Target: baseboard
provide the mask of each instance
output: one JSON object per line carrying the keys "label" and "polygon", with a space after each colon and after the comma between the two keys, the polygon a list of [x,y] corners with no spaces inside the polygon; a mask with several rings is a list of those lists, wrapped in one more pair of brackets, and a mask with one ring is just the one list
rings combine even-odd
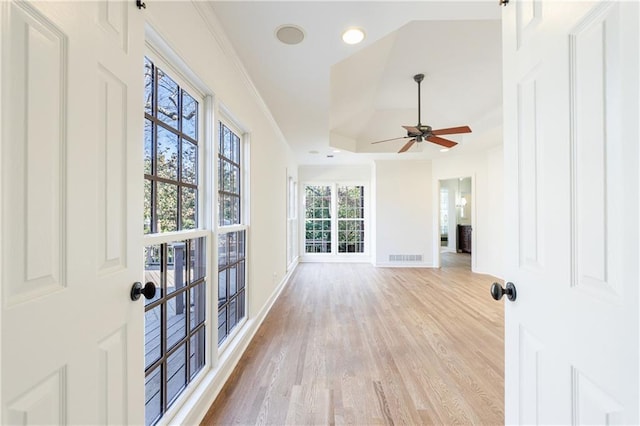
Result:
{"label": "baseboard", "polygon": [[301,256],[299,262],[302,263],[371,263],[371,257],[364,255],[366,256],[317,256]]}
{"label": "baseboard", "polygon": [[432,264],[420,262],[378,262],[373,264],[375,267],[396,268],[437,268]]}
{"label": "baseboard", "polygon": [[189,399],[171,419],[160,424],[179,425],[195,425],[200,424],[211,406],[236,367],[240,359],[253,339],[257,331],[278,298],[288,283],[298,264],[297,260],[286,274],[262,310],[253,318],[248,320],[243,329],[230,344],[219,359],[217,364],[212,370],[208,372],[192,393]]}

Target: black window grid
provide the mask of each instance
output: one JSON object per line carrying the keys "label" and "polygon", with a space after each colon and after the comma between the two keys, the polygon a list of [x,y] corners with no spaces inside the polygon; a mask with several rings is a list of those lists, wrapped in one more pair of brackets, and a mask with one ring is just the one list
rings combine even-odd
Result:
{"label": "black window grid", "polygon": [[[223,234],[220,234],[219,238],[225,238],[224,253],[219,249],[218,255],[219,261],[218,272],[219,276],[224,273],[225,279],[225,289],[224,298],[220,297],[220,291],[218,299],[218,313],[219,317],[218,330],[218,345],[222,344],[233,330],[245,316],[246,310],[245,306],[246,302],[246,231],[237,231]],[[235,267],[236,275],[235,291],[232,295],[232,279],[231,274],[227,272],[231,270]],[[233,257],[231,251],[234,246],[236,247],[236,253]],[[231,241],[235,238],[235,242]],[[235,306],[235,310],[231,309]],[[220,287],[220,280],[218,284]]]}
{"label": "black window grid", "polygon": [[[184,280],[185,284],[181,289],[168,293],[168,274],[170,258],[169,253],[169,246],[176,242],[159,244],[160,254],[160,285],[156,297],[145,305],[145,313],[159,307],[161,314],[160,337],[160,356],[145,368],[145,381],[160,369],[160,409],[158,415],[152,419],[145,419],[145,424],[150,425],[157,423],[172,404],[179,396],[184,388],[177,392],[173,398],[169,399],[167,383],[169,382],[168,373],[168,359],[176,352],[184,348],[187,358],[185,365],[185,388],[206,363],[206,311],[202,313],[202,321],[196,324],[191,325],[192,290],[200,291],[201,308],[206,310],[206,274],[194,280],[192,278],[192,268],[186,267],[184,271]],[[184,302],[185,312],[184,319],[185,335],[173,343],[170,347],[167,343],[169,330],[168,317],[168,304],[172,298],[177,300],[184,295]],[[191,340],[203,333],[202,353],[195,352],[193,356],[200,357],[195,364],[197,368],[192,372]],[[185,247],[185,265],[190,265],[195,262],[193,240],[183,240]],[[145,405],[156,396],[146,395]],[[199,255],[204,258],[205,252]]]}
{"label": "black window grid", "polygon": [[[178,117],[176,127],[167,124],[158,117],[158,102],[157,98],[159,75],[163,71],[151,62],[151,70],[153,89],[151,99],[146,101],[151,103],[151,115],[145,109],[144,118],[150,121],[152,126],[151,139],[151,173],[145,173],[144,178],[149,181],[151,187],[150,202],[150,225],[146,233],[157,233],[163,231],[158,228],[158,184],[162,183],[175,186],[177,191],[176,208],[176,230],[184,230],[183,215],[183,197],[186,188],[196,190],[194,228],[198,228],[198,182],[198,154],[197,149],[198,143],[197,139],[183,132],[183,102],[184,94],[189,94],[178,85],[177,104]],[[158,131],[159,127],[177,137],[177,164],[176,179],[158,176]],[[183,153],[183,140],[196,146],[195,175],[195,183],[184,182]],[[196,129],[198,119],[196,115]],[[196,112],[198,107],[196,102]]]}

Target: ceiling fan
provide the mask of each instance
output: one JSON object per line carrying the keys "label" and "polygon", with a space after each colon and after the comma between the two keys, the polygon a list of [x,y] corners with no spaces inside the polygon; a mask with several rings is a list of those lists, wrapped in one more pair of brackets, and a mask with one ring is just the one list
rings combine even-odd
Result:
{"label": "ceiling fan", "polygon": [[372,144],[387,142],[395,140],[411,138],[397,153],[401,153],[410,149],[414,143],[425,140],[449,148],[458,144],[456,142],[440,137],[440,135],[458,134],[465,133],[471,133],[470,127],[464,126],[442,129],[433,130],[431,126],[421,124],[420,120],[421,112],[421,92],[420,85],[424,78],[424,74],[416,74],[413,78],[418,84],[418,124],[415,126],[402,126],[407,132],[407,136],[394,138],[373,142]]}

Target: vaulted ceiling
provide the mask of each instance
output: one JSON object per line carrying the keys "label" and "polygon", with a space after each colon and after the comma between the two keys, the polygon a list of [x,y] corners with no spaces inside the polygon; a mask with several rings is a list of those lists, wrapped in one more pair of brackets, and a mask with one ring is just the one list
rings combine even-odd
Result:
{"label": "vaulted ceiling", "polygon": [[[456,152],[474,152],[501,143],[501,59],[500,8],[497,1],[423,1],[417,2],[381,1],[327,2],[305,1],[237,1],[210,1],[226,34],[301,164],[339,164],[360,163],[375,158],[436,158]],[[401,140],[372,145],[373,141],[405,136],[406,132],[399,126],[417,124],[417,85],[413,80],[413,74],[426,74],[422,86],[422,124],[431,125],[434,129],[469,124],[473,130],[473,134],[450,136],[460,144],[448,153],[441,153],[439,146],[428,143],[416,144],[408,153],[396,154],[405,141]],[[300,44],[290,45],[280,42],[274,33],[283,25],[295,25],[303,30],[305,37]],[[361,27],[367,35],[359,45],[346,45],[341,38],[342,32],[350,27]]]}

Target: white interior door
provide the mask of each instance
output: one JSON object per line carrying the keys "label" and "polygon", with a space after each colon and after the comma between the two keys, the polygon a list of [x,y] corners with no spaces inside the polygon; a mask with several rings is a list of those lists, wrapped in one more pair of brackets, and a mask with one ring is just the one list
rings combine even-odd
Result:
{"label": "white interior door", "polygon": [[76,2],[12,2],[1,2],[2,36],[1,246],[2,274],[2,379],[1,400],[3,424],[142,424],[144,420],[143,347],[143,303],[129,300],[129,289],[142,275],[142,81],[144,37],[142,15],[132,1]]}
{"label": "white interior door", "polygon": [[638,74],[638,2],[596,1],[511,1],[503,10],[505,145],[506,253],[506,278],[517,286],[517,301],[505,302],[506,340],[506,422],[532,424],[639,424],[638,353],[638,216]]}

